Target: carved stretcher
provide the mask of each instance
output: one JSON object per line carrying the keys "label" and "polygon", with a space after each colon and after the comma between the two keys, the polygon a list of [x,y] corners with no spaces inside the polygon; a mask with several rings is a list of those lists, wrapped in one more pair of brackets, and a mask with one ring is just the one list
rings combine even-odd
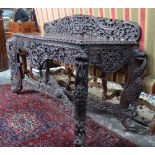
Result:
{"label": "carved stretcher", "polygon": [[[45,35],[41,37],[37,36],[19,34],[15,34],[7,43],[7,47],[10,57],[11,78],[12,84],[12,92],[18,93],[22,90],[23,84],[31,89],[33,89],[44,92],[54,97],[59,97],[65,104],[72,104],[69,99],[52,76],[49,76],[49,60],[57,60],[67,64],[76,65],[75,87],[74,94],[75,118],[76,122],[75,131],[75,140],[74,142],[76,146],[84,146],[85,129],[85,123],[87,107],[88,83],[88,68],[89,64],[95,64],[100,68],[102,72],[108,73],[112,73],[117,71],[124,66],[128,69],[128,80],[124,89],[121,95],[120,105],[117,112],[123,111],[124,113],[129,107],[129,103],[135,107],[137,100],[142,90],[142,84],[141,75],[145,69],[146,61],[146,55],[138,49],[138,41],[140,37],[140,27],[134,22],[127,22],[120,20],[114,20],[99,17],[95,17],[87,15],[75,15],[73,16],[68,16],[51,22],[45,23],[44,28]],[[28,71],[23,71],[21,63],[21,54],[24,60],[22,51],[26,51],[25,57],[27,57],[31,61],[32,67],[40,70],[40,81],[31,81],[24,78],[24,74]],[[129,115],[127,113],[122,120],[122,123]],[[129,116],[133,117],[133,113]]]}

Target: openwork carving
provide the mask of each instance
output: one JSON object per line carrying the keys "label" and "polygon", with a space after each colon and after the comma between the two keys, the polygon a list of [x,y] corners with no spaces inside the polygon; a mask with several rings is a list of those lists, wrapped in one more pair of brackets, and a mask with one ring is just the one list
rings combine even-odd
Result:
{"label": "openwork carving", "polygon": [[[66,64],[71,64],[76,66],[76,75],[74,95],[75,117],[76,121],[75,134],[75,145],[80,146],[84,145],[85,129],[85,121],[87,105],[88,83],[88,64],[96,64],[104,72],[115,72],[125,65],[129,67],[129,80],[122,94],[121,101],[121,108],[128,108],[128,104],[135,103],[142,89],[141,81],[140,77],[145,67],[146,61],[146,56],[139,53],[143,53],[138,50],[138,41],[140,37],[140,28],[135,22],[126,22],[119,20],[112,21],[114,20],[104,18],[85,15],[76,15],[67,17],[44,24],[45,37],[20,34],[15,34],[7,43],[7,47],[10,57],[11,79],[13,92],[19,93],[22,88],[22,84],[28,88],[37,90],[49,94],[49,95],[59,97],[65,104],[70,102],[68,98],[62,89],[59,89],[59,86],[53,78],[49,78],[49,67],[48,63],[50,59],[61,61]],[[25,72],[23,71],[20,56],[23,50],[27,52],[27,58],[32,62],[32,67],[40,70],[40,78],[38,82],[34,82],[24,79]],[[44,68],[45,73],[42,72]]]}
{"label": "openwork carving", "polygon": [[138,99],[140,94],[143,90],[142,81],[141,75],[142,75],[145,69],[146,65],[146,54],[143,52],[137,49],[134,49],[132,53],[132,55],[128,65],[128,82],[127,82],[123,92],[121,96],[120,105],[121,103],[122,108],[128,108],[130,103],[131,104],[136,108]]}
{"label": "openwork carving", "polygon": [[68,16],[61,19],[56,20],[51,22],[45,23],[44,28],[44,30],[47,35],[51,34],[55,34],[57,33],[61,34],[78,35],[85,35],[93,37],[101,37],[103,40],[108,41],[138,41],[140,37],[140,29],[137,23],[133,22],[127,22],[120,20],[114,20],[100,17],[96,17],[88,15],[76,15],[72,16]]}
{"label": "openwork carving", "polygon": [[86,107],[87,102],[88,90],[88,66],[89,60],[88,53],[87,49],[82,49],[76,56],[75,60],[76,66],[76,72],[75,87],[74,94],[75,98],[74,102],[75,106],[75,118],[77,122],[75,130],[75,140],[74,142],[76,146],[82,146],[84,143],[85,131],[84,129],[85,125],[86,111],[87,105]]}

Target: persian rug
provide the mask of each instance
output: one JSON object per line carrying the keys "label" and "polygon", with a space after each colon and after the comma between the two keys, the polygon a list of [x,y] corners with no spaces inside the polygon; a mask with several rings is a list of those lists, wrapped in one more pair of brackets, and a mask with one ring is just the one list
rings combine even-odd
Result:
{"label": "persian rug", "polygon": [[[52,98],[39,92],[30,90],[24,90],[18,95],[11,92],[11,85],[4,85],[0,87],[0,146],[11,147],[11,146],[18,147],[24,146],[47,147],[69,147],[73,146],[74,136],[74,129],[75,121],[73,115],[73,107],[69,107],[65,105],[58,99]],[[91,117],[87,117],[86,126],[86,135],[85,146],[100,147],[121,147],[136,146],[136,145],[121,137],[112,131],[95,122]]]}

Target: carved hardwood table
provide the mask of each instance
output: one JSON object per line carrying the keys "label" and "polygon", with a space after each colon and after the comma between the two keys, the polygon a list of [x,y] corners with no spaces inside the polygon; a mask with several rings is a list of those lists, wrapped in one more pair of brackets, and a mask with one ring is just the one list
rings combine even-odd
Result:
{"label": "carved hardwood table", "polygon": [[[56,82],[49,74],[49,69],[48,62],[52,59],[61,61],[66,64],[72,64],[76,66],[76,74],[74,95],[75,117],[76,121],[75,134],[75,146],[81,146],[84,144],[85,130],[85,122],[87,105],[88,85],[88,68],[89,64],[94,64],[100,67],[101,71],[111,73],[117,71],[122,67],[126,66],[128,69],[129,79],[121,96],[120,104],[122,109],[127,109],[130,104],[135,104],[142,90],[142,82],[140,77],[144,70],[146,63],[145,54],[138,49],[138,41],[140,37],[140,28],[135,22],[126,22],[119,20],[113,21],[109,19],[102,18],[84,15],[75,15],[73,16],[66,17],[47,23],[45,23],[44,28],[45,35],[43,36],[16,34],[7,42],[7,48],[10,55],[10,62],[12,86],[12,91],[18,94],[21,90],[23,84],[30,88],[47,93],[50,95],[60,97],[64,103],[70,102],[70,101]],[[31,62],[33,67],[40,70],[40,81],[31,82],[23,78],[25,73],[22,69],[20,56],[24,55],[23,51],[26,51],[25,57],[27,56]],[[41,72],[44,68],[45,72]]]}

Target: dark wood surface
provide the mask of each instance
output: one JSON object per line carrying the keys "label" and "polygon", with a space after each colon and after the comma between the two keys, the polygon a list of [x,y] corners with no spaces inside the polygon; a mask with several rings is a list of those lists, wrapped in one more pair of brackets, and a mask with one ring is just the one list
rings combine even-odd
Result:
{"label": "dark wood surface", "polygon": [[0,10],[0,71],[3,71],[7,69],[8,67],[8,57],[6,49],[6,44],[4,32],[3,22],[2,15],[2,10]]}
{"label": "dark wood surface", "polygon": [[[88,68],[89,64],[94,64],[98,66],[103,73],[112,73],[117,71],[123,67],[127,68],[129,79],[127,82],[121,95],[120,104],[117,114],[120,116],[120,110],[125,111],[124,118],[121,117],[121,121],[124,126],[127,126],[128,122],[127,120],[135,117],[135,112],[138,98],[142,90],[142,82],[141,75],[142,75],[146,65],[146,55],[138,47],[138,42],[140,38],[140,27],[135,22],[127,22],[119,20],[111,21],[113,20],[83,15],[74,15],[50,22],[45,24],[44,27],[45,36],[39,36],[20,34],[15,34],[7,43],[8,51],[10,55],[10,63],[12,87],[12,91],[15,93],[19,93],[22,89],[24,85],[30,89],[37,90],[61,99],[64,104],[70,103],[70,101],[61,88],[52,76],[49,77],[49,60],[56,60],[70,65],[75,65],[76,70],[74,96],[74,114],[76,122],[75,127],[75,140],[74,142],[75,146],[84,146],[85,130],[85,123],[87,107],[88,85]],[[40,70],[40,80],[31,82],[30,79],[24,79],[23,73],[25,73],[22,69],[20,58],[22,51],[27,51],[25,57],[28,56],[31,61],[33,68]],[[132,107],[132,112],[128,114],[129,103]]]}

